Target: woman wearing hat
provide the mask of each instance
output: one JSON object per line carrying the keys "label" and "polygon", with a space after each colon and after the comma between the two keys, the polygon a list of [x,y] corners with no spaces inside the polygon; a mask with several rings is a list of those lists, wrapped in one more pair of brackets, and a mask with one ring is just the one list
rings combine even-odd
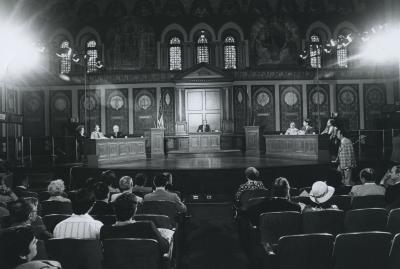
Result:
{"label": "woman wearing hat", "polygon": [[332,208],[337,209],[337,206],[329,203],[329,200],[333,195],[335,191],[335,188],[327,185],[326,182],[322,181],[316,181],[312,186],[311,190],[309,194],[310,200],[316,205],[311,207],[307,207],[303,210],[308,211],[306,210],[311,211],[325,209]]}

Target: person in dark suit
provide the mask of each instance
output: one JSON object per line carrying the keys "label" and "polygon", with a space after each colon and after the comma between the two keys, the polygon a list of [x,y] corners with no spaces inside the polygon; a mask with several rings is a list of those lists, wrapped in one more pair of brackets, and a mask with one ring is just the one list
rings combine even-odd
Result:
{"label": "person in dark suit", "polygon": [[113,127],[113,131],[110,135],[110,138],[124,138],[124,135],[119,131],[119,127],[118,125],[114,125]]}
{"label": "person in dark suit", "polygon": [[303,134],[307,135],[311,134],[315,134],[315,130],[311,125],[311,120],[309,119],[305,119],[303,122],[303,126],[299,133],[299,134]]}
{"label": "person in dark suit", "polygon": [[24,178],[20,179],[19,184],[16,185],[13,189],[14,194],[21,198],[26,197],[31,197],[38,198],[38,194],[35,192],[29,191],[29,181],[28,177],[22,177]]}
{"label": "person in dark suit", "polygon": [[109,190],[107,184],[103,182],[99,182],[94,185],[94,192],[96,199],[96,200],[90,212],[90,215],[113,215],[115,214],[113,206],[109,203],[108,204]]}
{"label": "person in dark suit", "polygon": [[85,130],[84,126],[80,125],[76,128],[76,135],[77,149],[78,161],[82,161],[83,160],[85,156],[85,142],[86,138],[85,134]]}
{"label": "person in dark suit", "polygon": [[210,132],[210,126],[208,125],[206,120],[203,120],[202,125],[199,125],[198,130],[197,128],[197,132]]}
{"label": "person in dark suit", "polygon": [[101,227],[100,234],[100,238],[101,240],[113,238],[143,238],[154,239],[159,243],[162,254],[168,252],[169,246],[168,240],[162,237],[162,236],[155,226],[153,222],[149,221],[134,221],[133,218],[136,212],[136,208],[135,195],[128,193],[124,193],[116,199],[114,203],[116,216],[116,223],[112,225],[105,225]]}
{"label": "person in dark suit", "polygon": [[272,187],[272,196],[262,199],[255,199],[252,205],[250,200],[248,208],[244,213],[244,214],[250,221],[253,225],[258,226],[259,217],[262,213],[284,211],[294,211],[301,212],[301,206],[298,204],[290,201],[290,187],[289,183],[287,179],[282,177],[278,177],[280,178],[275,179],[274,183]]}

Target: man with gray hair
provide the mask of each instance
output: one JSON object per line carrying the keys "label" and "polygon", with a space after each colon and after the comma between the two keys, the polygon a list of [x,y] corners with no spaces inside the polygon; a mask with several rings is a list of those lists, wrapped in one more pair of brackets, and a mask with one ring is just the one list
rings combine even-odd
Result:
{"label": "man with gray hair", "polygon": [[[128,176],[124,176],[120,178],[119,182],[119,186],[121,193],[117,193],[111,196],[111,202],[113,202],[123,193],[132,193],[134,184],[132,177]],[[143,199],[141,197],[135,196],[136,198],[136,202],[141,203],[143,202]]]}
{"label": "man with gray hair", "polygon": [[110,135],[110,138],[121,138],[125,137],[123,135],[120,131],[120,129],[118,125],[114,125],[113,127],[113,131]]}

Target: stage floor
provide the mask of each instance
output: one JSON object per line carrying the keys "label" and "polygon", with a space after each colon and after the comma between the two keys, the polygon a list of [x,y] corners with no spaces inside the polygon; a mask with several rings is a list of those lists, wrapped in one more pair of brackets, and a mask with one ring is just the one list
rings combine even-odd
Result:
{"label": "stage floor", "polygon": [[132,169],[160,170],[164,169],[169,170],[183,170],[224,169],[222,170],[231,169],[244,169],[250,166],[253,166],[259,168],[273,168],[293,166],[303,166],[327,164],[312,160],[279,159],[260,156],[256,156],[252,157],[248,156],[237,156],[229,157],[231,156],[208,157],[192,157],[190,158],[181,156],[183,157],[165,158],[153,159],[137,160],[123,163],[99,165],[98,168],[103,169],[119,169],[117,170]]}

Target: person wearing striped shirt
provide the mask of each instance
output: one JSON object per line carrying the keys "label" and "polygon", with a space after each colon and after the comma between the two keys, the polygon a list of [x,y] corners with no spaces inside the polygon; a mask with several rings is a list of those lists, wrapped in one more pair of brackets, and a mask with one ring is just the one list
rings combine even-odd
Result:
{"label": "person wearing striped shirt", "polygon": [[86,239],[99,239],[100,230],[103,225],[100,221],[94,220],[88,213],[93,206],[95,199],[94,193],[86,189],[80,189],[76,194],[75,199],[73,199],[72,206],[73,212],[72,216],[57,224],[53,232],[54,238],[63,238]]}

